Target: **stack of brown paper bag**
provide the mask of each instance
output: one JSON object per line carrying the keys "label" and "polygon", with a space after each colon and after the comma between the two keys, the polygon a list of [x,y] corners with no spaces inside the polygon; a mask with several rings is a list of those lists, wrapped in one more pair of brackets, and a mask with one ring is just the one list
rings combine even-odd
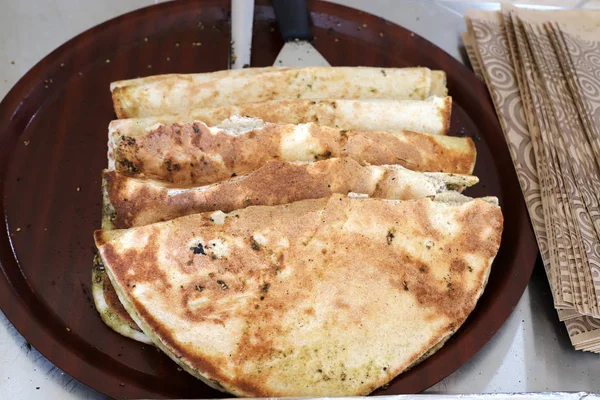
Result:
{"label": "stack of brown paper bag", "polygon": [[565,322],[574,349],[600,353],[600,41],[600,12],[580,11],[536,11],[504,6],[500,12],[468,11],[466,18],[467,32],[462,35],[474,71],[485,81],[492,97],[524,195],[560,320]]}

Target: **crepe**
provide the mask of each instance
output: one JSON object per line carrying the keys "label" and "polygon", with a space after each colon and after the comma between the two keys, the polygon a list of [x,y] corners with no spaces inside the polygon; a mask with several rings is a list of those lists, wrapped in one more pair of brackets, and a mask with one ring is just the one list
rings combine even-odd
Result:
{"label": "crepe", "polygon": [[215,388],[246,397],[321,396],[363,396],[394,378],[453,334],[470,314],[484,288],[501,239],[502,215],[499,207],[480,200],[456,199],[450,204],[434,200],[392,201],[373,199],[352,199],[336,194],[329,199],[306,200],[286,205],[251,207],[228,214],[218,213],[197,214],[128,230],[96,231],[95,241],[122,303],[150,339],[181,367]]}
{"label": "crepe", "polygon": [[229,106],[195,109],[186,113],[153,117],[122,119],[111,121],[109,131],[117,131],[126,136],[137,136],[159,124],[166,125],[177,123],[185,124],[200,120],[209,126],[216,126],[224,120],[236,116],[252,117],[279,124],[296,124],[312,122],[321,125],[350,130],[381,130],[385,131],[406,130],[432,134],[447,134],[449,128],[452,105],[452,98],[434,96],[424,100],[315,100],[295,99],[242,104],[237,106]]}
{"label": "crepe", "polygon": [[335,193],[347,194],[351,192],[366,194],[372,197],[404,200],[434,196],[447,191],[460,191],[479,182],[475,176],[438,173],[422,173],[409,170],[397,165],[371,166],[361,166],[356,160],[332,158],[314,163],[291,163],[279,161],[270,161],[252,173],[207,186],[183,187],[154,180],[133,178],[115,171],[104,171],[106,203],[109,207],[103,227],[125,228],[144,225],[195,213],[219,210],[228,212],[254,205],[278,205],[306,199],[327,197]]}
{"label": "crepe", "polygon": [[111,85],[113,104],[117,118],[135,118],[186,113],[194,109],[235,105],[273,100],[300,99],[408,99],[421,100],[431,96],[446,96],[446,74],[442,71],[432,71],[427,68],[381,68],[359,67],[334,67],[276,68],[270,67],[266,69],[246,69],[197,74],[171,74],[114,82]]}
{"label": "crepe", "polygon": [[313,124],[287,125],[264,124],[261,120],[241,118],[229,121],[228,125],[221,128],[210,128],[201,122],[186,124],[161,125],[139,136],[126,136],[117,131],[109,134],[109,168],[131,175],[142,174],[149,178],[184,184],[204,185],[224,180],[236,175],[248,173],[259,168],[269,160],[296,161],[316,161],[333,157],[349,157],[362,163],[376,165],[397,164],[416,171],[441,172],[471,174],[475,163],[476,151],[471,138],[430,135],[406,131],[392,133],[379,131],[347,131]]}

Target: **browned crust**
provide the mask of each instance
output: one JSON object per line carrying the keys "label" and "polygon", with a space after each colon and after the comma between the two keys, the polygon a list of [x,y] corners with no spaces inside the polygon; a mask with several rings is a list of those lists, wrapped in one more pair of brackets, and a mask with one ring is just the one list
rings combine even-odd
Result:
{"label": "browned crust", "polygon": [[[436,195],[447,190],[442,177],[434,179],[425,174],[421,174],[391,166],[376,167],[372,166],[366,167],[351,158],[333,158],[309,164],[295,164],[279,161],[270,161],[260,168],[250,174],[223,181],[213,185],[189,187],[166,184],[159,181],[129,177],[116,171],[103,171],[108,204],[113,211],[112,222],[116,229],[134,227],[171,219],[190,214],[219,210],[228,212],[254,205],[278,205],[306,199],[326,197],[335,193],[346,194],[351,192],[366,194],[373,197],[402,200],[415,199]],[[462,190],[460,183],[449,183],[458,190]],[[466,185],[470,184],[466,181],[471,177],[464,177]]]}
{"label": "browned crust", "polygon": [[208,184],[220,181],[256,170],[270,160],[299,161],[316,161],[333,157],[350,157],[364,164],[380,165],[397,164],[416,171],[425,171],[470,174],[474,168],[476,153],[473,141],[469,138],[462,138],[423,134],[407,131],[393,133],[369,131],[348,131],[306,123],[309,130],[309,140],[314,147],[304,152],[305,142],[296,145],[302,154],[286,154],[284,140],[299,128],[295,125],[281,125],[267,124],[263,127],[238,136],[233,136],[223,131],[212,133],[204,123],[196,122],[192,124],[161,126],[145,135],[134,137],[121,136],[112,138],[117,141],[114,151],[116,171],[132,175],[142,174],[150,178],[183,184]]}
{"label": "browned crust", "polygon": [[131,328],[137,330],[141,332],[140,329],[127,312],[121,303],[110,280],[106,276],[103,272],[103,288],[104,298],[108,306],[113,313],[124,322],[128,324]]}
{"label": "browned crust", "polygon": [[[95,237],[104,261],[133,305],[136,312],[168,348],[176,362],[184,363],[207,378],[215,380],[234,394],[251,397],[297,395],[275,390],[265,384],[283,370],[255,369],[249,365],[261,365],[262,357],[277,357],[269,352],[278,344],[277,337],[287,328],[280,324],[288,311],[303,303],[312,290],[324,290],[319,284],[331,272],[337,281],[346,282],[345,287],[357,279],[374,288],[366,287],[367,292],[386,282],[386,288],[395,288],[397,296],[409,293],[424,310],[431,310],[430,319],[445,318],[448,322],[420,345],[402,365],[379,366],[378,375],[370,378],[366,384],[354,386],[351,390],[343,379],[330,388],[346,395],[363,395],[386,383],[409,366],[460,326],[474,307],[485,285],[490,265],[499,247],[503,220],[499,207],[477,200],[457,207],[460,230],[451,238],[434,226],[432,220],[437,215],[428,213],[430,199],[395,204],[372,200],[349,201],[335,196],[330,200],[310,200],[277,207],[253,207],[237,212],[238,218],[228,218],[224,225],[198,227],[199,215],[184,217],[168,223],[136,228],[132,231],[149,237],[145,245],[123,252],[117,249],[118,242],[107,241],[106,232],[96,231]],[[162,325],[139,301],[132,297],[132,286],[149,283],[161,293],[168,293],[174,303],[173,312],[181,312],[193,324],[215,316],[216,325],[238,317],[247,322],[248,329],[237,347],[221,355],[208,355],[200,349],[183,345],[175,339],[170,327]],[[276,230],[278,238],[287,237],[293,248],[280,254],[281,263],[274,269],[269,261],[272,250],[269,246],[254,248],[250,241],[243,247],[235,246],[230,258],[192,257],[188,248],[181,248],[181,243],[187,243],[199,235],[207,240],[225,234],[244,237],[267,228]],[[171,287],[168,278],[157,262],[159,249],[169,249],[170,257],[179,257],[181,273],[190,276],[191,285],[201,285],[201,292],[185,285],[181,288]],[[435,261],[427,262],[393,245],[394,241],[408,237],[416,241],[430,237],[434,242],[430,250]],[[338,305],[339,312],[356,309],[357,325],[363,317],[380,313],[346,294]],[[218,308],[228,296],[249,295],[259,307],[246,307],[236,310],[234,315]],[[374,227],[384,227],[380,234],[365,235],[351,230],[340,231],[330,227],[346,226],[349,214],[371,232]],[[244,280],[257,274],[265,282],[269,282],[268,295],[264,295],[264,285],[247,286]],[[302,244],[307,236],[316,244],[326,238],[326,251],[313,252],[312,247]],[[185,307],[190,297],[206,299],[205,306],[192,310]],[[292,268],[294,280],[287,283],[277,279],[279,271]],[[474,255],[484,260],[476,265],[466,264],[464,254]],[[233,360],[235,364],[233,374],[226,373],[220,368]],[[367,265],[376,269],[369,277],[361,275]],[[136,279],[128,278],[127,270],[136,265]],[[227,291],[218,283],[221,279],[228,283]],[[328,290],[339,290],[340,286],[331,286]],[[297,290],[294,281],[303,288]],[[214,277],[207,273],[214,270]],[[436,278],[441,272],[443,279]]]}
{"label": "browned crust", "polygon": [[439,136],[422,134],[417,132],[403,131],[402,137],[384,132],[357,132],[349,131],[347,140],[342,147],[340,155],[344,157],[350,157],[364,164],[380,165],[396,163],[411,170],[425,172],[441,172],[461,174],[471,174],[475,165],[476,151],[474,143],[470,138],[441,137],[453,141],[457,139],[461,140],[461,148],[457,149],[444,145]]}

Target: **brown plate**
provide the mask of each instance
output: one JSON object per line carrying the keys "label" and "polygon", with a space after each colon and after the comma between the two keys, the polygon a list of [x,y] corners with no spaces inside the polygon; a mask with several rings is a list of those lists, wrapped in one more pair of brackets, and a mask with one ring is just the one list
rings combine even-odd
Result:
{"label": "brown plate", "polygon": [[[0,103],[0,201],[6,226],[0,230],[0,306],[9,319],[30,343],[65,372],[100,392],[116,397],[224,397],[184,372],[178,371],[176,364],[152,347],[122,337],[105,326],[96,312],[90,294],[92,258],[94,254],[92,231],[100,226],[100,170],[106,166],[107,125],[114,116],[108,87],[111,81],[155,74],[175,72],[188,73],[227,69],[229,0],[167,3],[135,11],[93,28],[64,44],[31,69]],[[452,133],[475,137],[479,158],[475,172],[482,182],[469,192],[470,196],[498,195],[504,212],[505,228],[501,246],[486,290],[477,307],[459,332],[435,355],[393,381],[389,387],[376,394],[392,394],[422,391],[454,371],[476,353],[500,327],[518,302],[529,279],[538,252],[516,175],[485,86],[464,66],[423,38],[377,17],[337,5],[311,1],[315,46],[333,65],[402,67],[419,65],[447,71],[449,91],[454,100]],[[252,66],[271,66],[283,43],[277,31],[272,10],[266,1],[256,2]]]}

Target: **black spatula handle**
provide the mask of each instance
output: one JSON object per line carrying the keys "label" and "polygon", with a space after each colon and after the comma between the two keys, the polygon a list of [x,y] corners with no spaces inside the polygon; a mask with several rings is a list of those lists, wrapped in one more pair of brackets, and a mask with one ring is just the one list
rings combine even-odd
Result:
{"label": "black spatula handle", "polygon": [[296,39],[309,41],[312,37],[309,27],[309,17],[307,5],[305,0],[272,0],[272,4],[274,9],[279,29],[283,39],[285,42],[292,41]]}

